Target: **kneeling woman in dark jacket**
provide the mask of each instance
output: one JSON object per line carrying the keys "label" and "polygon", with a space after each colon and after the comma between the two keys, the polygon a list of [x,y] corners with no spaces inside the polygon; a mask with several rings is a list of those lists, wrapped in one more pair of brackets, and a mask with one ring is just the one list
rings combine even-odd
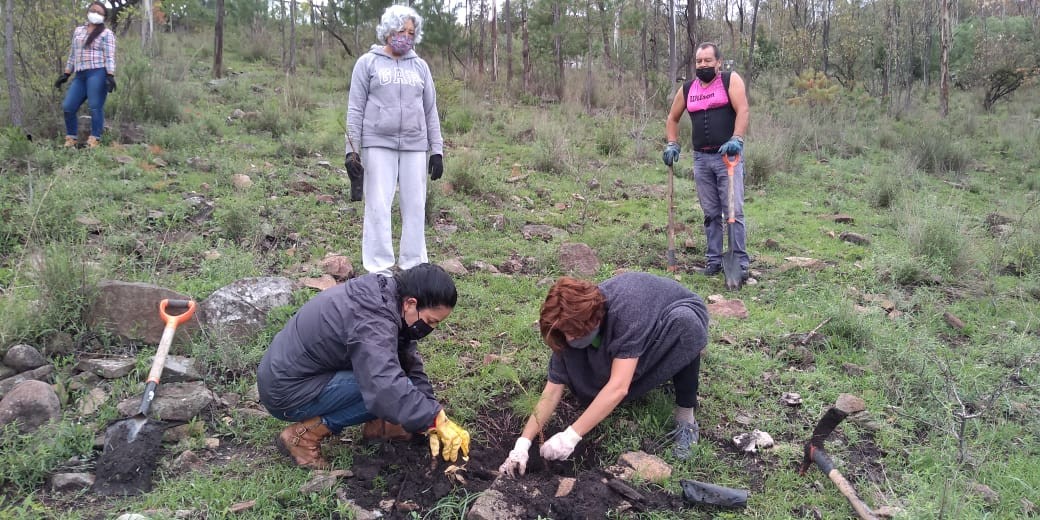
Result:
{"label": "kneeling woman in dark jacket", "polygon": [[457,298],[456,288],[450,276],[437,265],[420,264],[391,278],[374,274],[364,275],[322,292],[302,306],[275,337],[258,368],[257,378],[260,400],[275,418],[295,422],[283,430],[275,441],[278,448],[298,465],[317,469],[330,467],[319,451],[321,441],[347,427],[378,418],[402,426],[406,431],[429,433],[431,449],[443,453],[445,460],[455,461],[460,450],[468,458],[469,433],[447,418],[442,405],[436,400],[415,341],[428,334],[453,311]]}
{"label": "kneeling woman in dark jacket", "polygon": [[548,369],[548,381],[533,413],[500,471],[511,475],[525,471],[532,440],[548,422],[567,388],[588,408],[564,431],[556,434],[541,446],[540,454],[545,460],[560,460],[568,458],[581,438],[608,416],[621,402],[640,397],[668,380],[673,381],[676,391],[675,428],[670,435],[674,440],[674,454],[680,458],[688,457],[691,444],[697,443],[699,430],[695,418],[701,352],[707,344],[708,312],[700,297],[675,281],[645,273],[623,273],[598,285],[567,277],[561,278],[549,291],[541,309],[539,323],[543,339],[553,352]]}

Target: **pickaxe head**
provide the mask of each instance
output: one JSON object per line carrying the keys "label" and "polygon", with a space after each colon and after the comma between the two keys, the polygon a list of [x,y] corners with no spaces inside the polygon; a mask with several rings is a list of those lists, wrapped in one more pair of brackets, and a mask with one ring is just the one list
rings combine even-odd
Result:
{"label": "pickaxe head", "polygon": [[850,414],[865,410],[865,400],[850,394],[841,394],[834,405],[827,411],[814,428],[811,438],[805,446],[803,459],[799,473],[804,475],[813,461],[814,452],[824,450],[824,442],[838,425]]}

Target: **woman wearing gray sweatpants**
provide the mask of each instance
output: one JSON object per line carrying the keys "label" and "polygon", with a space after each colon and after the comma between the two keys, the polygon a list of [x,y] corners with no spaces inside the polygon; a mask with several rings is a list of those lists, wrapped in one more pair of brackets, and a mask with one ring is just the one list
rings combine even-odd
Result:
{"label": "woman wearing gray sweatpants", "polygon": [[[415,53],[412,47],[422,39],[422,18],[413,8],[394,4],[384,12],[376,32],[381,45],[375,45],[357,60],[352,73],[347,110],[346,166],[351,184],[351,200],[361,200],[363,191],[365,206],[362,243],[362,261],[366,271],[390,276],[395,264],[402,270],[428,261],[425,238],[426,173],[435,181],[443,174],[443,141],[437,109],[435,88],[428,64]],[[391,210],[396,188],[400,191],[402,229],[399,247],[400,257],[395,263],[391,227]]]}

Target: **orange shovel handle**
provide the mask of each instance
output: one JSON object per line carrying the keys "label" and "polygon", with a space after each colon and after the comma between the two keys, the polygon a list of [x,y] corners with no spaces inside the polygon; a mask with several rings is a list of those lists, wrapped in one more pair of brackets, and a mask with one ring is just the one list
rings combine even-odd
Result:
{"label": "orange shovel handle", "polygon": [[729,192],[728,208],[727,212],[729,213],[728,219],[728,223],[732,224],[735,223],[735,219],[733,215],[732,209],[734,201],[733,198],[733,187],[734,167],[740,163],[741,157],[739,154],[735,156],[731,159],[728,155],[722,153],[723,160],[727,167],[727,172],[729,187],[728,194]]}

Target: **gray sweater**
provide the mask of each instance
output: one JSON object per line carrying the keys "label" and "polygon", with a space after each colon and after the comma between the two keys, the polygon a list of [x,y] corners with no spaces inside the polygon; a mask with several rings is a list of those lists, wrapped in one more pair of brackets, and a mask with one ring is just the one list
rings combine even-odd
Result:
{"label": "gray sweater", "polygon": [[367,410],[375,416],[400,425],[412,432],[423,431],[432,424],[441,406],[436,400],[415,341],[409,341],[402,332],[402,319],[395,280],[375,274],[368,274],[323,291],[303,305],[274,338],[257,369],[257,382],[261,402],[269,408],[283,410],[297,408],[316,398],[337,370],[350,370],[354,372]]}
{"label": "gray sweater", "polygon": [[600,328],[599,345],[580,349],[566,348],[560,353],[554,353],[550,360],[548,378],[550,382],[566,385],[583,403],[590,403],[609,380],[611,365],[615,358],[625,359],[638,358],[637,367],[625,401],[640,397],[669,379],[695,359],[708,343],[708,312],[701,298],[690,290],[673,280],[646,273],[631,272],[618,275],[598,285],[606,299],[606,313]]}
{"label": "gray sweater", "polygon": [[369,51],[358,59],[353,70],[348,98],[346,152],[360,152],[361,148],[380,147],[403,151],[428,151],[432,154],[443,154],[443,141],[436,101],[436,92],[428,64],[413,51],[409,51],[405,56],[395,59],[384,50],[383,46],[373,45]]}

